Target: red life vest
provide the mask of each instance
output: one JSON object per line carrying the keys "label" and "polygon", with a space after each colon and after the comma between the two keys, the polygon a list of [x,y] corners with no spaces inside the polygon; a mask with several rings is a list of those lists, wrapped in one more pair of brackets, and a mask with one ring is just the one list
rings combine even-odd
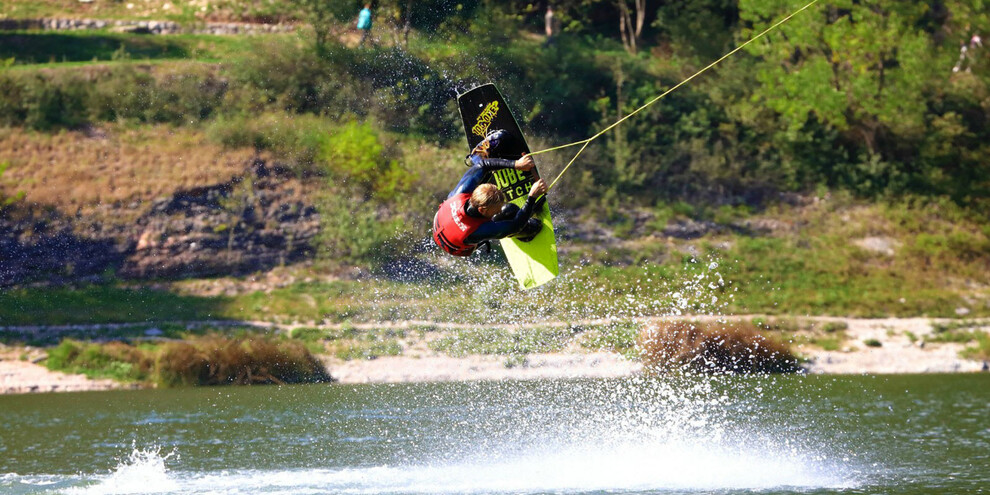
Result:
{"label": "red life vest", "polygon": [[479,218],[468,215],[464,208],[471,195],[466,193],[462,193],[453,196],[442,203],[434,219],[433,232],[433,239],[444,251],[455,256],[470,256],[477,245],[466,243],[466,238],[480,226],[490,220],[483,218]]}

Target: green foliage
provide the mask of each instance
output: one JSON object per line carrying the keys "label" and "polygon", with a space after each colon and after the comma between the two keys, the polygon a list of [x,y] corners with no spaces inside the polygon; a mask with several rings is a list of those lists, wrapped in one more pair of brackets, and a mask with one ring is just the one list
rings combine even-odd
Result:
{"label": "green foliage", "polygon": [[834,333],[848,329],[848,324],[843,321],[830,321],[825,323],[822,327],[822,331],[829,333]]}
{"label": "green foliage", "polygon": [[66,71],[6,71],[0,74],[0,88],[5,96],[0,99],[0,125],[18,125],[40,130],[79,126],[92,121],[108,121],[133,120],[138,122],[183,124],[208,118],[219,105],[227,86],[209,71],[185,73],[163,74],[158,78],[136,65],[92,69],[88,72]]}
{"label": "green foliage", "polygon": [[399,343],[394,340],[386,340],[384,341],[352,341],[334,346],[334,354],[337,358],[345,360],[353,360],[358,359],[369,360],[387,356],[396,356],[401,355],[402,349]]}
{"label": "green foliage", "polygon": [[933,334],[925,340],[933,342],[969,344],[960,352],[960,356],[967,359],[982,360],[990,360],[990,334],[985,329],[990,326],[990,321],[984,320],[963,320],[961,321],[939,322],[932,322]]}
{"label": "green foliage", "polygon": [[225,298],[207,298],[178,295],[165,290],[139,289],[101,285],[87,285],[79,287],[38,287],[0,290],[0,325],[28,325],[42,323],[57,325],[97,323],[101,324],[142,321],[199,320],[222,318],[225,305]]}
{"label": "green foliage", "polygon": [[0,33],[0,59],[11,57],[19,64],[36,64],[52,62],[107,61],[111,60],[146,59],[181,59],[190,56],[191,39],[172,36],[144,36],[101,32],[97,34],[71,31],[58,33],[42,32]]}
{"label": "green foliage", "polygon": [[264,150],[271,151],[275,157],[293,165],[299,172],[314,172],[318,170],[316,165],[321,149],[325,147],[333,128],[329,120],[317,116],[306,114],[293,116],[282,113],[267,112],[260,115],[252,115],[245,113],[234,113],[222,115],[210,123],[206,130],[207,136],[212,140],[230,148],[245,147],[252,147],[259,151]]}
{"label": "green foliage", "polygon": [[91,343],[65,339],[56,347],[49,350],[46,366],[52,370],[84,374],[91,378],[107,378],[125,382],[140,382],[148,379],[151,363],[140,350],[119,342],[113,342],[105,344]]}
{"label": "green foliage", "polygon": [[845,340],[845,335],[840,336],[820,337],[814,337],[811,339],[811,343],[823,349],[823,350],[832,352],[840,350],[841,346]]}
{"label": "green foliage", "polygon": [[653,24],[660,32],[661,37],[669,41],[676,50],[683,51],[690,55],[696,54],[705,59],[716,59],[731,49],[732,35],[738,21],[738,2],[729,0],[682,0],[670,2],[665,2],[659,8]]}
{"label": "green foliage", "polygon": [[318,158],[327,174],[329,181],[333,184],[345,183],[372,193],[386,201],[394,197],[396,193],[405,188],[411,179],[410,175],[403,169],[395,159],[388,159],[385,147],[381,141],[379,134],[370,124],[352,121],[345,124],[333,132],[321,143]]}

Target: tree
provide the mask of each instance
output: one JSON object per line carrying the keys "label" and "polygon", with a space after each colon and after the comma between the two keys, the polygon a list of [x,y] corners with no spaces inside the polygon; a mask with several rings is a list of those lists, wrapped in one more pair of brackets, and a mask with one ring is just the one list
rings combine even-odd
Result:
{"label": "tree", "polygon": [[629,5],[628,0],[616,0],[619,13],[620,34],[624,47],[631,53],[636,53],[637,49],[638,41],[641,35],[646,16],[646,0],[633,0],[633,10],[631,11]]}
{"label": "tree", "polygon": [[[922,138],[926,128],[926,95],[942,76],[928,35],[917,27],[929,10],[924,3],[907,2],[891,3],[875,0],[834,0],[805,12],[747,49],[759,58],[753,104],[771,109],[778,114],[788,140],[796,142],[806,125],[819,123],[839,131],[843,144],[853,150],[854,169],[843,171],[851,185],[866,185],[873,192],[882,191],[910,175],[911,147],[903,144]],[[749,38],[796,9],[792,2],[776,0],[740,0],[740,16],[744,25],[743,38]]]}

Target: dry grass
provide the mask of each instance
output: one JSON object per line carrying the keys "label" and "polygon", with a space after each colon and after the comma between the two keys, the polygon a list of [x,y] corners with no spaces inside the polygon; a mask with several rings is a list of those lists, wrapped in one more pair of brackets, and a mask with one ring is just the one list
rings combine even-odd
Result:
{"label": "dry grass", "polygon": [[688,369],[696,372],[719,373],[789,372],[799,370],[798,361],[785,344],[765,336],[751,324],[740,322],[725,323],[711,322],[664,321],[642,329],[638,341],[644,365],[649,371],[660,372]]}
{"label": "dry grass", "polygon": [[126,129],[119,126],[108,126],[85,131],[69,131],[52,134],[37,133],[18,129],[0,129],[0,159],[11,164],[0,180],[0,190],[5,196],[23,192],[27,202],[54,206],[67,213],[88,213],[101,204],[144,202],[173,194],[176,190],[223,182],[242,172],[254,151],[247,148],[228,150],[207,141],[203,135],[194,131],[161,126]]}
{"label": "dry grass", "polygon": [[50,369],[85,374],[95,377],[156,384],[160,386],[242,385],[328,382],[332,379],[321,362],[310,353],[302,342],[259,336],[229,337],[214,334],[155,345],[147,344],[136,346],[121,342],[97,343],[65,340],[58,346],[49,350],[47,365]]}
{"label": "dry grass", "polygon": [[179,341],[165,344],[157,355],[155,383],[167,386],[181,385],[276,384],[332,381],[322,364],[312,356],[301,342],[251,338],[232,339],[220,336],[208,336],[188,341]]}

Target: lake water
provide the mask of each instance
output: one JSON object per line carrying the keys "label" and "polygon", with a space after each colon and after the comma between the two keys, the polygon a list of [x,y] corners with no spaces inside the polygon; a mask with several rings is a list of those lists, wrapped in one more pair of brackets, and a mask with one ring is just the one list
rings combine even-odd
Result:
{"label": "lake water", "polygon": [[800,493],[939,494],[990,493],[990,374],[863,377],[798,376],[592,380],[382,385],[336,385],[101,392],[0,397],[0,493],[337,494],[429,494]]}

